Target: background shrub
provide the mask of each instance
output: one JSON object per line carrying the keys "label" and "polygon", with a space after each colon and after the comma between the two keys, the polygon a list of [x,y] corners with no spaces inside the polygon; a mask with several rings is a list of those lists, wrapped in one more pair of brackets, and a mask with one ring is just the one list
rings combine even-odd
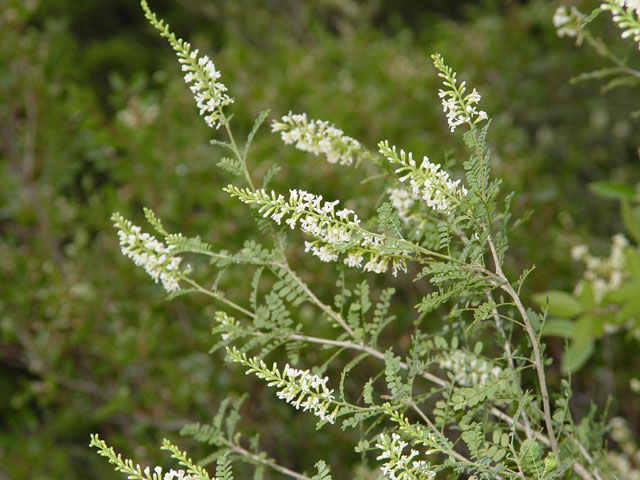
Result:
{"label": "background shrub", "polygon": [[[0,7],[0,192],[0,292],[0,474],[12,478],[110,478],[110,468],[86,450],[90,432],[100,432],[113,445],[143,462],[154,463],[160,437],[193,420],[207,421],[224,392],[258,388],[210,356],[212,312],[197,296],[163,302],[163,291],[121,256],[109,218],[115,209],[141,224],[142,205],[152,208],[172,231],[195,232],[218,248],[234,248],[235,239],[255,236],[244,207],[219,190],[229,181],[216,165],[223,153],[207,143],[211,135],[196,113],[170,50],[148,27],[135,1],[49,2],[10,0]],[[372,149],[383,137],[435,159],[463,157],[453,146],[434,95],[438,82],[427,55],[438,50],[484,93],[484,108],[493,115],[494,173],[504,179],[505,191],[516,190],[515,211],[533,213],[514,233],[508,264],[514,272],[536,263],[527,294],[547,288],[571,290],[581,269],[569,257],[570,246],[583,242],[605,250],[613,234],[622,230],[616,204],[590,194],[585,185],[604,178],[637,184],[639,132],[633,113],[640,104],[640,89],[622,88],[602,93],[597,82],[570,83],[571,78],[607,64],[593,53],[556,36],[551,20],[556,5],[542,0],[463,2],[374,2],[218,1],[166,0],[153,6],[177,32],[211,54],[240,105],[234,118],[238,129],[248,130],[256,114],[268,106],[276,117],[290,110],[329,120]],[[602,405],[612,394],[611,413],[627,418],[633,432],[640,428],[637,393],[630,391],[629,377],[640,368],[636,340],[621,335],[607,338],[586,367],[573,377],[575,415],[587,414],[591,400]],[[372,214],[378,199],[369,197],[384,184],[356,184],[343,170],[283,146],[275,135],[262,133],[253,147],[259,173],[277,163],[286,179],[299,179],[297,187],[338,198],[348,192],[357,211]],[[245,413],[263,425],[263,444],[271,446],[271,454],[294,468],[309,468],[299,439],[311,434],[314,425],[291,422],[291,410],[252,391]],[[334,282],[326,266],[298,256],[298,265],[328,299]],[[350,473],[349,457],[326,438],[321,456],[333,465],[336,475]],[[417,302],[408,279],[394,306],[399,315]],[[223,280],[230,294],[246,298],[246,278],[231,275]],[[601,19],[596,30],[615,44],[619,32]],[[556,360],[562,355],[563,341],[553,340],[547,345]],[[621,54],[639,54],[621,43]],[[149,445],[131,453],[127,446]]]}

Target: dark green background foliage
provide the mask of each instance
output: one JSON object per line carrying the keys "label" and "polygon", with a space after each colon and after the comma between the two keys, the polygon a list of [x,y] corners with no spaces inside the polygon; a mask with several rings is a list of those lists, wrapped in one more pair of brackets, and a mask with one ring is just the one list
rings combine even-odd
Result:
{"label": "dark green background foliage", "polygon": [[[108,217],[116,210],[142,225],[142,206],[151,207],[170,230],[199,236],[219,248],[238,249],[238,239],[259,238],[246,208],[220,191],[230,178],[215,165],[223,154],[207,142],[214,134],[199,118],[171,51],[147,24],[136,1],[5,0],[0,11],[0,478],[74,479],[115,478],[109,466],[87,448],[90,432],[98,432],[117,448],[143,463],[163,463],[157,448],[163,435],[175,439],[185,422],[209,420],[225,392],[248,392],[245,427],[261,431],[263,447],[288,467],[311,470],[317,458],[325,458],[342,478],[358,474],[351,470],[353,433],[314,432],[314,420],[298,415],[259,384],[209,354],[213,310],[207,299],[194,296],[164,302],[162,289],[121,255]],[[427,55],[437,51],[483,94],[483,107],[493,118],[494,173],[503,178],[504,191],[516,190],[515,213],[529,219],[513,232],[508,262],[513,272],[536,263],[526,294],[552,288],[571,290],[580,272],[567,253],[574,243],[588,243],[604,253],[612,234],[622,230],[616,204],[589,194],[585,186],[592,180],[638,181],[639,123],[629,115],[640,106],[640,91],[623,88],[601,94],[599,83],[569,83],[572,76],[607,65],[591,51],[556,36],[550,20],[557,5],[543,0],[451,2],[240,0],[221,1],[159,0],[151,5],[176,33],[212,56],[233,96],[234,130],[243,137],[260,110],[272,108],[272,118],[291,110],[330,121],[372,149],[382,138],[435,161],[457,156],[460,143],[450,137],[436,94],[438,82]],[[343,200],[363,217],[375,213],[385,179],[359,184],[373,169],[335,166],[285,146],[264,127],[252,147],[251,166],[258,175],[275,163],[283,169],[274,184],[275,189],[301,188]],[[605,338],[586,367],[573,377],[575,412],[580,419],[592,400],[602,405],[613,394],[611,413],[625,415],[636,432],[640,424],[637,395],[629,392],[629,376],[640,368],[635,340],[619,336]],[[291,254],[305,279],[328,301],[334,293],[335,271],[291,245]],[[411,308],[417,301],[416,284],[399,277],[393,308],[400,321],[388,332],[406,340],[411,329]],[[246,273],[233,270],[222,281],[230,296],[242,300],[248,292]],[[639,55],[618,41],[618,33],[601,18],[595,27],[624,54]],[[562,354],[563,343],[555,339],[547,345],[556,361]],[[313,436],[315,444],[312,456],[299,439]],[[557,362],[550,368],[552,384],[559,384]],[[376,277],[379,288],[394,282],[392,278]],[[306,359],[322,356],[321,352],[305,351]],[[596,3],[583,2],[586,11]]]}

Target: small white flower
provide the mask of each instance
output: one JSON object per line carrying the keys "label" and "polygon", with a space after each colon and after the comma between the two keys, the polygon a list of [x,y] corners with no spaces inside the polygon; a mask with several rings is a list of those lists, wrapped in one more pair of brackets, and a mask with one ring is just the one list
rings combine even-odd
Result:
{"label": "small white flower", "polygon": [[553,22],[556,32],[559,37],[565,37],[576,38],[576,42],[580,44],[582,40],[581,24],[586,16],[573,6],[568,10],[564,7],[558,7],[553,17]]}
{"label": "small white flower", "polygon": [[164,475],[163,480],[196,480],[196,477],[192,475],[188,474],[183,470],[174,470],[172,469]]}
{"label": "small white flower", "polygon": [[362,263],[363,257],[363,256],[357,253],[349,253],[345,259],[344,258],[344,262],[347,266],[352,267],[356,267],[360,268]]}
{"label": "small white flower", "polygon": [[376,273],[383,273],[387,271],[388,265],[388,260],[379,256],[373,256],[364,266],[364,271],[370,271]]}
{"label": "small white flower", "polygon": [[588,251],[587,247],[584,245],[577,245],[572,248],[571,253],[572,258],[577,261],[582,259],[587,255]]}
{"label": "small white flower", "polygon": [[379,439],[375,446],[382,451],[375,459],[385,461],[380,467],[381,474],[390,480],[408,480],[418,478],[424,478],[430,480],[435,478],[436,473],[431,467],[429,463],[423,460],[412,460],[420,454],[417,450],[413,449],[407,454],[402,453],[407,444],[407,442],[401,440],[397,433],[393,433],[390,440],[388,436],[380,434]]}

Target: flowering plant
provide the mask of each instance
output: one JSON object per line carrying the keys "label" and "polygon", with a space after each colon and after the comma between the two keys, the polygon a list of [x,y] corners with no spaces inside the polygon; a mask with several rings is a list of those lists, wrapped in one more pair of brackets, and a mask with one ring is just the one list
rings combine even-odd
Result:
{"label": "flowering plant", "polygon": [[[215,140],[233,156],[220,161],[222,167],[240,178],[223,191],[247,205],[266,239],[260,244],[249,240],[238,252],[219,251],[200,239],[169,233],[150,210],[145,216],[164,241],[145,233],[116,213],[113,217],[124,253],[141,266],[173,296],[194,292],[209,296],[217,305],[215,334],[220,336],[212,351],[225,347],[227,361],[237,364],[278,390],[275,397],[316,416],[317,428],[360,429],[360,440],[355,447],[368,474],[395,480],[415,480],[440,478],[505,479],[616,478],[604,452],[603,429],[592,415],[576,424],[569,409],[572,388],[566,380],[558,393],[548,391],[544,348],[540,341],[546,318],[545,313],[526,308],[519,295],[529,269],[513,280],[503,270],[511,218],[510,195],[501,195],[500,181],[492,176],[488,139],[490,116],[479,108],[481,95],[457,80],[457,74],[437,53],[432,58],[444,87],[438,92],[450,131],[464,127],[463,141],[470,153],[460,172],[449,172],[426,156],[418,165],[412,154],[381,140],[376,154],[331,124],[290,113],[271,125],[286,144],[347,166],[370,161],[390,177],[376,217],[362,220],[352,208],[338,208],[339,202],[297,188],[283,194],[266,188],[273,172],[267,173],[258,189],[248,163],[248,148],[268,113],[260,114],[243,147],[236,142],[226,110],[232,102],[212,62],[174,34],[141,0],[147,18],[176,51],[201,113],[210,127],[224,127],[228,140]],[[186,426],[182,432],[216,448],[203,463],[217,459],[215,478],[231,479],[231,459],[255,465],[258,479],[265,467],[299,480],[331,479],[329,465],[319,458],[314,476],[292,470],[268,457],[256,440],[245,442],[237,427],[242,401],[234,401],[231,410],[225,401],[212,423]],[[395,322],[406,329],[407,322],[392,315],[393,286],[382,290],[372,311],[371,284],[360,272],[383,274],[391,269],[393,275],[429,281],[416,283],[422,290],[410,341],[399,345],[387,338],[385,329]],[[337,268],[334,302],[324,302],[289,264],[288,234],[297,228],[308,237],[304,250]],[[205,255],[214,267],[253,269],[251,301],[247,307],[204,282],[189,268],[181,270],[182,255]],[[164,446],[185,470],[162,474],[161,468],[143,468],[123,459],[95,435],[90,443],[118,469],[134,479],[188,478],[211,479],[209,472],[168,441]],[[306,368],[291,367],[307,361],[300,353],[306,345],[333,351],[328,362]],[[333,336],[323,336],[298,313],[303,306],[312,308],[318,318],[335,328]],[[290,363],[270,367],[264,359],[284,349]],[[324,375],[332,363],[343,367],[339,376]],[[349,269],[354,269],[359,281],[351,285]]]}

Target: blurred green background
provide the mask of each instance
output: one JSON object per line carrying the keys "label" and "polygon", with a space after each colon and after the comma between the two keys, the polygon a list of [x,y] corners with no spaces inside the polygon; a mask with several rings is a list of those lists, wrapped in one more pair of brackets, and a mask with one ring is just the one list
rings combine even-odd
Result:
{"label": "blurred green background", "polygon": [[[120,254],[109,216],[116,210],[142,225],[142,206],[152,207],[170,230],[200,236],[217,248],[238,249],[238,239],[260,238],[244,206],[220,191],[231,179],[215,165],[223,154],[207,141],[215,135],[198,116],[170,48],[147,24],[136,1],[126,0],[3,0],[0,9],[0,479],[69,479],[118,478],[104,460],[88,450],[89,434],[95,432],[140,463],[163,463],[157,448],[163,435],[176,440],[184,423],[209,420],[225,393],[251,391],[244,411],[249,431],[259,425],[265,450],[290,468],[310,470],[318,458],[324,458],[339,472],[353,476],[353,432],[314,431],[314,419],[292,423],[295,413],[237,370],[224,366],[219,355],[209,356],[213,306],[196,295],[165,302],[163,290]],[[589,194],[585,185],[594,180],[619,180],[635,185],[640,178],[638,121],[629,115],[640,106],[640,91],[626,88],[601,93],[598,82],[570,84],[575,75],[608,65],[592,51],[556,36],[551,20],[558,3],[539,0],[468,1],[234,0],[156,0],[150,5],[176,33],[212,56],[235,100],[233,128],[242,138],[261,109],[272,108],[271,119],[290,110],[332,122],[373,150],[381,138],[439,162],[448,154],[462,160],[461,133],[449,134],[437,96],[438,80],[428,56],[437,51],[483,94],[482,107],[494,118],[491,135],[495,174],[503,178],[504,191],[516,190],[514,212],[529,219],[513,232],[507,267],[513,273],[536,264],[524,295],[551,288],[571,290],[582,271],[569,257],[570,246],[583,242],[606,254],[611,235],[622,230],[616,204]],[[274,188],[301,188],[344,200],[364,218],[373,213],[385,186],[382,180],[359,184],[373,169],[334,166],[285,146],[264,127],[252,147],[251,166],[258,176],[274,163],[282,168]],[[581,419],[593,401],[601,406],[612,395],[611,414],[625,416],[636,433],[640,428],[639,396],[629,390],[629,379],[640,370],[637,341],[621,335],[605,338],[587,365],[574,376],[574,414]],[[291,248],[293,261],[323,298],[331,299],[334,270]],[[417,296],[414,283],[400,278],[393,311],[408,325]],[[639,56],[603,18],[594,28],[624,54]],[[247,298],[246,273],[232,273],[223,281],[231,297]],[[562,340],[547,344],[556,361],[562,354]],[[312,455],[299,441],[315,435]],[[393,278],[371,277],[379,287],[393,283]],[[558,385],[557,362],[550,368],[551,382]],[[598,2],[580,2],[586,12]]]}

